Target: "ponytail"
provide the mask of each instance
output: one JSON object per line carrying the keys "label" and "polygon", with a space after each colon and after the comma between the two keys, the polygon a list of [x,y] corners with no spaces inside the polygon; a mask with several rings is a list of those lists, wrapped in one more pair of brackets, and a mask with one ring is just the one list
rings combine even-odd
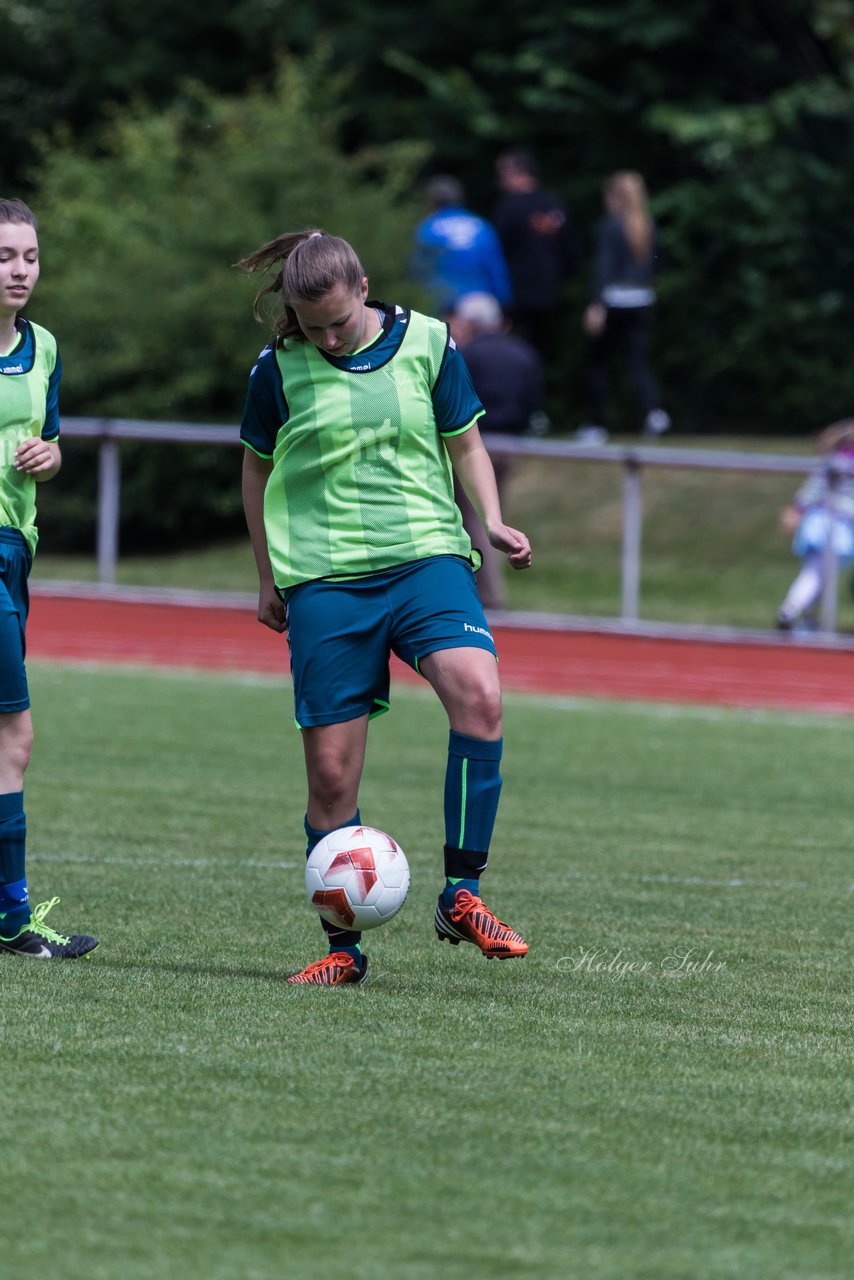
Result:
{"label": "ponytail", "polygon": [[250,273],[276,270],[275,276],[255,297],[253,311],[256,320],[264,322],[261,306],[264,299],[279,294],[281,312],[274,320],[274,334],[280,340],[290,337],[304,338],[292,305],[294,301],[317,301],[341,283],[353,292],[357,292],[365,275],[361,262],[349,242],[313,227],[302,231],[285,233],[266,243],[235,264]]}

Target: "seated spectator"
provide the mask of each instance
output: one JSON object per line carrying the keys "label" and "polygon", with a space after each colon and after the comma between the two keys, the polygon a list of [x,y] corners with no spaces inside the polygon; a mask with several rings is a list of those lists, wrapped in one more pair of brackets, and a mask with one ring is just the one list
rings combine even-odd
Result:
{"label": "seated spectator", "polygon": [[431,294],[433,307],[445,317],[450,314],[458,298],[467,293],[484,292],[494,295],[503,306],[509,302],[511,294],[510,277],[497,234],[489,222],[464,208],[464,192],[459,180],[449,176],[436,176],[427,185],[426,192],[432,211],[417,227],[415,233],[416,246],[412,266],[414,276]]}
{"label": "seated spectator", "polygon": [[[483,432],[515,435],[542,434],[548,427],[543,405],[543,379],[539,356],[531,345],[519,337],[508,332],[502,310],[496,298],[489,294],[473,293],[459,298],[451,318],[451,332],[468,366],[476,392],[486,411],[479,424]],[[457,486],[455,496],[463,517],[463,523],[474,545],[483,554],[483,564],[476,579],[484,608],[497,609],[505,607],[502,556],[490,546],[479,518],[461,488]],[[504,492],[513,468],[513,458],[493,455],[492,460],[500,495]]]}
{"label": "seated spectator", "polygon": [[781,524],[786,532],[793,534],[792,550],[803,562],[777,614],[777,625],[780,630],[813,629],[817,626],[816,610],[824,591],[826,580],[826,549],[830,540],[838,564],[848,567],[854,559],[854,420],[844,420],[825,428],[818,437],[819,447],[827,456],[820,467],[800,486],[792,502],[781,514]]}

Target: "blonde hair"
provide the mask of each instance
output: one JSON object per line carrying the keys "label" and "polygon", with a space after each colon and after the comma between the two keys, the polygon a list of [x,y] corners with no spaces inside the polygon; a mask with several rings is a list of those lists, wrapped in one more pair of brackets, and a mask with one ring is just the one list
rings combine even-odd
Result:
{"label": "blonde hair", "polygon": [[846,451],[854,450],[854,419],[843,419],[827,426],[818,432],[817,439],[818,446],[822,451],[829,452],[839,449]]}
{"label": "blonde hair", "polygon": [[266,297],[280,295],[281,311],[274,321],[274,334],[280,339],[291,337],[304,338],[293,307],[294,301],[316,301],[326,296],[337,284],[342,283],[354,293],[358,292],[366,273],[352,246],[342,238],[329,235],[316,227],[297,232],[285,233],[266,243],[235,264],[250,273],[277,269],[275,277],[255,296],[253,311],[256,319],[263,322],[261,304]]}
{"label": "blonde hair", "polygon": [[653,225],[648,209],[648,199],[646,186],[643,177],[635,171],[623,170],[613,174],[605,183],[605,192],[622,226],[634,257],[640,262],[647,262],[651,259]]}

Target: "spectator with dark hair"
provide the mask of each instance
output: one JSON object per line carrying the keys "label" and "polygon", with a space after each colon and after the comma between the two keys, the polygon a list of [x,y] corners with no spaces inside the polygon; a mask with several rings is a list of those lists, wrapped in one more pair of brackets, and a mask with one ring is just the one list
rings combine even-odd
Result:
{"label": "spectator with dark hair", "polygon": [[581,430],[589,432],[592,427],[604,432],[609,366],[617,350],[624,354],[629,375],[641,403],[643,434],[657,437],[670,428],[670,418],[661,405],[660,389],[649,360],[652,317],[656,298],[653,281],[658,251],[655,227],[648,210],[646,186],[640,174],[622,170],[610,176],[604,186],[605,217],[600,222],[597,233],[592,299],[584,314],[584,327],[590,338],[588,374],[588,423]]}
{"label": "spectator with dark hair", "polygon": [[509,316],[514,332],[536,346],[544,355],[549,353],[553,331],[550,324],[560,305],[565,283],[577,271],[579,252],[575,227],[567,206],[552,192],[542,186],[536,161],[528,151],[510,150],[498,156],[496,163],[497,178],[502,194],[494,208],[493,219],[510,271],[513,293]]}
{"label": "spectator with dark hair", "polygon": [[461,183],[455,177],[440,175],[429,180],[425,191],[432,211],[417,227],[415,233],[416,246],[413,261],[413,275],[430,291],[432,306],[442,314],[450,314],[457,299],[465,293],[482,292],[493,294],[505,306],[511,297],[510,277],[498,236],[491,223],[465,208],[465,194]]}
{"label": "spectator with dark hair", "polygon": [[[465,359],[477,394],[485,410],[482,426],[487,433],[517,435],[542,433],[548,427],[544,409],[542,369],[537,351],[521,337],[508,333],[504,315],[496,298],[487,293],[470,293],[459,298],[450,322],[451,332]],[[461,486],[456,483],[455,498],[462,514],[464,526],[474,546],[482,552],[483,562],[477,576],[478,593],[485,609],[502,609],[505,605],[502,558],[489,543],[483,525]],[[492,455],[492,462],[501,501],[513,468],[513,458],[503,455]]]}

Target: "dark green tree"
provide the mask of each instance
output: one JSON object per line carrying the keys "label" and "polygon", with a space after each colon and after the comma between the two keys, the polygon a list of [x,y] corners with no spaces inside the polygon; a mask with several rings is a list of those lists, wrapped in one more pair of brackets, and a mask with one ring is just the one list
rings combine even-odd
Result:
{"label": "dark green tree", "polygon": [[[354,157],[405,138],[423,142],[422,164],[405,170],[414,187],[428,168],[450,170],[465,180],[470,205],[488,215],[494,200],[493,162],[498,149],[515,143],[533,147],[546,178],[573,207],[590,246],[604,176],[618,167],[637,167],[648,179],[665,249],[657,353],[676,418],[684,430],[803,430],[848,409],[854,396],[845,347],[852,297],[849,184],[854,96],[854,0],[612,0],[607,4],[546,0],[534,7],[433,0],[428,21],[414,22],[410,10],[356,0],[330,0],[322,6],[282,6],[272,0],[213,1],[201,11],[156,0],[140,9],[126,0],[45,0],[38,7],[0,0],[5,75],[0,92],[3,187],[27,175],[46,193],[51,156],[66,164],[75,153],[89,170],[103,159],[108,177],[84,186],[87,200],[113,202],[114,187],[159,191],[156,175],[118,177],[121,148],[140,149],[128,120],[147,120],[151,132],[202,129],[199,91],[188,88],[187,73],[214,95],[255,95],[254,85],[270,87],[281,49],[301,63],[322,43],[329,50],[326,76],[348,75],[347,112],[337,120],[337,146]],[[584,353],[578,325],[587,282],[579,278],[566,297],[566,368],[553,418],[567,429],[577,423]],[[205,417],[227,411],[228,394],[189,367],[174,407],[161,402],[156,412],[172,416],[181,402]],[[203,281],[208,251],[224,249],[206,232],[197,238],[187,214],[183,258]],[[303,153],[312,163],[293,183],[322,192],[326,172],[309,143]],[[114,358],[115,387],[145,380],[132,372],[132,349]],[[96,209],[91,224],[115,253],[120,246]],[[217,192],[185,183],[181,190],[198,204]],[[131,266],[140,247],[122,233],[123,258]],[[44,150],[36,142],[60,123],[65,131]],[[398,234],[407,235],[415,212],[408,208]],[[102,123],[124,102],[111,132]],[[129,117],[127,102],[147,102]],[[149,337],[134,338],[148,357]],[[316,102],[329,98],[321,83]]]}
{"label": "dark green tree", "polygon": [[[356,129],[383,138],[402,119],[412,136],[429,138],[437,165],[464,176],[472,204],[487,213],[493,196],[492,165],[497,149],[512,143],[529,146],[538,154],[549,183],[565,196],[588,232],[599,215],[602,178],[618,167],[638,168],[648,179],[665,246],[658,352],[677,419],[687,430],[804,431],[851,408],[854,392],[846,351],[854,285],[852,277],[850,167],[854,113],[854,4],[849,0],[690,0],[677,7],[658,0],[616,0],[609,4],[543,2],[534,9],[436,5],[437,19],[426,32],[387,22],[379,9],[363,10],[352,0],[324,6],[324,24],[351,38],[358,85],[385,83],[385,93],[357,93]],[[561,424],[571,426],[579,397],[584,350],[571,323],[583,304],[584,283],[568,290],[567,361],[571,374],[567,400],[552,410]],[[391,116],[385,96],[392,90],[404,104]]]}
{"label": "dark green tree", "polygon": [[0,186],[10,189],[30,180],[36,139],[62,123],[77,140],[88,137],[114,108],[138,99],[165,108],[182,98],[188,77],[218,93],[237,93],[255,80],[271,76],[284,43],[281,6],[273,0],[210,0],[202,5],[177,5],[168,0],[148,0],[141,5],[130,0],[39,0],[38,5],[0,0],[0,30],[3,34],[3,73],[0,79],[0,128],[4,141],[0,165]]}

